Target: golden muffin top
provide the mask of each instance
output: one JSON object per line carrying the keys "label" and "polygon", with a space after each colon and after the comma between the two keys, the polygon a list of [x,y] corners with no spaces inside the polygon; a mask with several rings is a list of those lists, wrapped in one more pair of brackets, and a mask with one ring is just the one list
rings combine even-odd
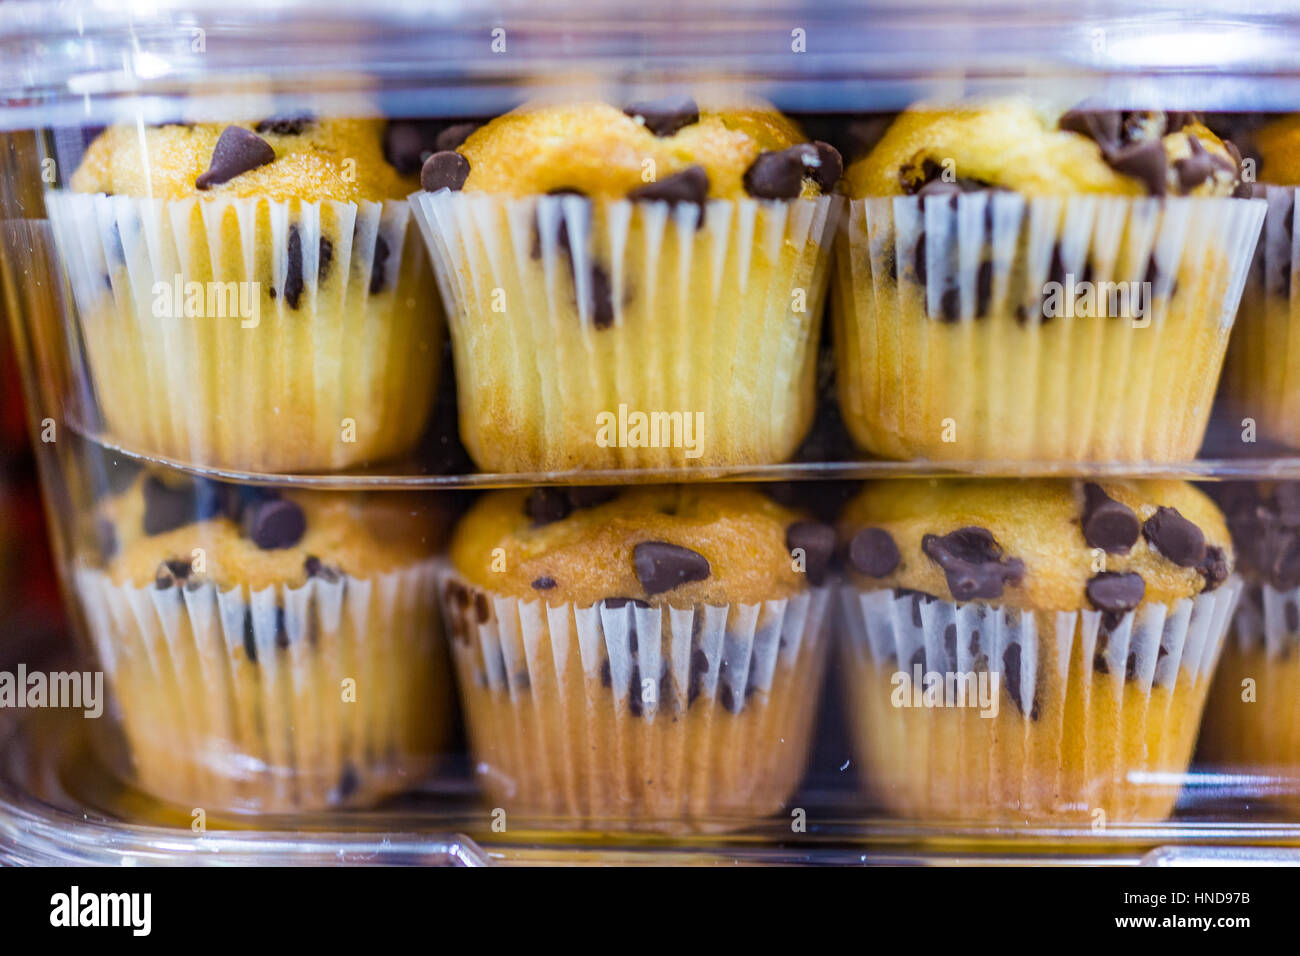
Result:
{"label": "golden muffin top", "polygon": [[[745,604],[789,597],[822,580],[835,544],[833,529],[807,520],[748,486],[687,486],[611,488],[542,488],[493,492],[478,500],[456,528],[451,545],[452,565],[474,586],[523,601],[543,600],[550,606],[571,602],[583,608],[607,599],[629,599],[670,606]],[[796,548],[802,549],[803,561],[791,556]]]}
{"label": "golden muffin top", "polygon": [[810,143],[796,124],[771,108],[703,110],[687,97],[676,97],[619,108],[601,102],[556,106],[525,106],[497,118],[472,133],[456,150],[433,154],[426,163],[420,180],[427,191],[447,188],[514,196],[572,193],[601,198],[702,202],[705,198],[744,198],[785,199],[815,197],[832,190],[843,168],[838,152],[825,143]]}
{"label": "golden muffin top", "polygon": [[844,180],[850,197],[950,193],[985,188],[1009,189],[1031,197],[1075,194],[1230,196],[1240,189],[1240,156],[1191,114],[1077,109],[1061,114],[1021,100],[1006,100],[947,109],[919,106],[900,114],[871,153],[849,166]]}
{"label": "golden muffin top", "polygon": [[293,492],[143,474],[121,495],[104,501],[102,509],[107,526],[108,573],[115,583],[143,586],[152,582],[159,588],[213,581],[221,592],[245,585],[253,592],[272,586],[300,587],[313,575],[336,581],[340,575],[363,578],[405,567],[435,554],[445,537],[448,521],[426,498],[395,493],[386,495],[319,491]]}
{"label": "golden muffin top", "polygon": [[1261,126],[1250,134],[1250,141],[1259,156],[1260,164],[1257,179],[1261,182],[1292,186],[1300,184],[1300,114],[1288,114]]}
{"label": "golden muffin top", "polygon": [[860,586],[910,589],[950,600],[1050,611],[1098,609],[1118,616],[1141,601],[1169,603],[1215,588],[1232,572],[1234,556],[1224,518],[1209,497],[1183,481],[962,480],[887,480],[870,484],[844,509],[839,530],[849,577]]}
{"label": "golden muffin top", "polygon": [[403,198],[418,188],[416,176],[402,176],[385,157],[383,147],[384,121],[365,119],[274,119],[230,124],[172,124],[143,128],[123,124],[107,129],[92,142],[70,182],[72,190],[169,199],[223,195],[237,198],[266,197],[276,201],[378,201]]}

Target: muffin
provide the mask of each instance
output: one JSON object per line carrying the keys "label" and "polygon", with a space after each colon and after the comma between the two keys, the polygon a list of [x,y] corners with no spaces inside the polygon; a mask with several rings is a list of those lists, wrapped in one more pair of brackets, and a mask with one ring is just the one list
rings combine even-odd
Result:
{"label": "muffin", "polygon": [[993,481],[913,479],[872,484],[846,508],[839,525],[848,581],[842,593],[846,636],[843,670],[855,745],[866,781],[886,809],[908,817],[998,823],[1155,820],[1170,813],[1195,741],[1201,710],[1239,587],[1232,575],[1233,553],[1223,518],[1205,494],[1175,481]]}
{"label": "muffin", "polygon": [[410,211],[404,197],[418,186],[415,175],[401,175],[384,156],[381,120],[270,119],[252,123],[111,127],[94,139],[70,180],[70,190],[50,193],[48,204],[62,260],[70,275],[86,357],[102,417],[113,439],[140,452],[206,466],[257,472],[328,472],[405,453],[416,443],[429,415],[442,348],[442,321],[431,271],[419,241],[408,242]]}
{"label": "muffin", "polygon": [[826,646],[821,630],[829,593],[824,585],[835,533],[743,486],[610,489],[546,487],[490,493],[473,505],[453,535],[443,595],[456,672],[474,758],[490,800],[510,814],[557,825],[712,829],[738,826],[777,810],[795,789],[806,759]]}
{"label": "muffin", "polygon": [[1238,567],[1244,583],[1243,594],[1210,693],[1199,753],[1218,768],[1254,776],[1265,794],[1287,804],[1293,812],[1300,808],[1300,665],[1300,486],[1294,483],[1225,485],[1219,494],[1239,556]]}
{"label": "muffin", "polygon": [[869,452],[895,459],[1098,461],[1169,461],[1193,458],[1201,442],[1241,286],[1262,217],[1263,204],[1242,198],[1238,154],[1189,114],[1074,111],[1061,115],[1017,99],[949,109],[917,108],[901,114],[870,154],[849,166],[842,183],[851,200],[839,237],[833,311],[840,403],[852,436]]}
{"label": "muffin", "polygon": [[688,98],[618,107],[600,103],[521,108],[474,131],[456,150],[433,153],[421,171],[422,195],[412,197],[450,315],[463,442],[481,469],[506,471],[747,465],[780,461],[794,452],[813,415],[815,358],[837,201],[831,194],[842,167],[838,153],[825,143],[809,143],[795,124],[770,109],[703,110]]}
{"label": "muffin", "polygon": [[1223,394],[1234,417],[1253,420],[1258,437],[1292,448],[1300,447],[1300,336],[1294,333],[1300,326],[1300,312],[1292,309],[1292,276],[1300,267],[1300,255],[1293,251],[1296,187],[1300,185],[1300,113],[1280,117],[1251,132],[1249,146],[1259,163],[1254,195],[1267,201],[1267,211],[1263,231],[1244,290],[1225,368]]}
{"label": "muffin", "polygon": [[124,494],[105,500],[96,531],[106,557],[101,568],[83,564],[74,577],[89,632],[114,692],[136,784],[144,791],[183,806],[222,810],[305,811],[368,805],[420,782],[449,730],[450,685],[436,606],[435,555],[447,523],[433,506],[412,497],[273,490],[182,479],[169,473],[141,475]]}

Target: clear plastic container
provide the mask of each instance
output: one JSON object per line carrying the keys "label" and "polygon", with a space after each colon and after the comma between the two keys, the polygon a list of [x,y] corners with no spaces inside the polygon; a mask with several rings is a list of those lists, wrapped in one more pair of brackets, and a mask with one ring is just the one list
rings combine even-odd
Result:
{"label": "clear plastic container", "polygon": [[[101,676],[100,705],[0,709],[0,858],[17,862],[682,862],[1147,862],[1288,857],[1300,843],[1300,752],[1290,691],[1297,633],[1291,495],[1300,460],[1286,433],[1294,186],[1262,184],[1286,145],[1251,154],[1250,134],[1300,104],[1295,15],[1285,9],[1033,4],[494,4],[349,5],[159,5],[145,13],[21,3],[1,7],[0,268],[77,656],[21,655],[24,674]],[[1080,288],[1134,287],[1117,314],[1078,311]],[[963,703],[945,698],[946,679],[971,680]]]}

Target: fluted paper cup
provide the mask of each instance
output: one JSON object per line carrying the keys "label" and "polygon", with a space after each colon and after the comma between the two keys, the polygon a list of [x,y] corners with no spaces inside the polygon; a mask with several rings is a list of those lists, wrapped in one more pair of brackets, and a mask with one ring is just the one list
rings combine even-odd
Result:
{"label": "fluted paper cup", "polygon": [[1256,777],[1256,789],[1300,812],[1300,589],[1279,590],[1267,584],[1247,588],[1240,602],[1207,705],[1200,754],[1218,768],[1232,769]]}
{"label": "fluted paper cup", "polygon": [[746,605],[653,608],[611,601],[588,607],[526,602],[478,590],[449,570],[442,582],[443,603],[473,755],[489,799],[510,816],[546,826],[713,830],[739,827],[778,810],[794,791],[806,762],[827,643],[823,630],[830,592],[821,587],[791,598]]}
{"label": "fluted paper cup", "polygon": [[428,263],[418,241],[406,241],[413,230],[406,202],[278,202],[263,198],[159,199],[53,192],[46,198],[59,252],[69,276],[86,358],[100,412],[111,438],[137,451],[203,466],[262,472],[328,471],[402,454],[416,443],[428,419],[441,358],[442,320]]}
{"label": "fluted paper cup", "polygon": [[510,198],[443,191],[414,194],[410,199],[434,263],[451,324],[463,441],[480,468],[499,471],[747,465],[783,461],[794,451],[810,423],[815,403],[815,360],[838,198],[776,202],[714,200],[702,206],[622,201],[593,202],[577,197]]}
{"label": "fluted paper cup", "polygon": [[[940,821],[1018,822],[1075,820],[1093,825],[1122,821],[1163,819],[1171,811],[1195,742],[1202,708],[1240,587],[1234,577],[1216,590],[1171,604],[1146,603],[1107,629],[1100,611],[1036,612],[947,602],[913,592],[843,588],[839,596],[845,624],[843,673],[855,743],[865,780],[885,807],[897,815]],[[931,672],[943,679],[945,692],[927,699],[923,693]],[[916,693],[907,682],[919,672],[923,679]],[[972,675],[961,698],[959,675]]]}
{"label": "fluted paper cup", "polygon": [[431,768],[449,728],[450,680],[446,670],[432,561],[370,578],[312,578],[301,588],[271,587],[251,593],[242,588],[221,592],[211,583],[163,588],[115,584],[103,571],[83,567],[74,578],[91,637],[113,690],[137,785],[146,792],[184,807],[232,811],[293,812],[364,806],[419,784]]}
{"label": "fluted paper cup", "polygon": [[985,191],[950,197],[869,198],[852,201],[839,233],[833,313],[840,405],[851,434],[870,452],[897,459],[1177,462],[1193,458],[1202,441],[1228,337],[1264,211],[1263,201],[1235,199],[1086,197],[1028,198],[1009,192]]}
{"label": "fluted paper cup", "polygon": [[1295,203],[1297,191],[1294,187],[1268,186],[1263,189],[1268,211],[1246,284],[1225,367],[1223,394],[1235,417],[1254,419],[1260,436],[1291,447],[1300,447],[1300,310],[1292,293],[1293,278],[1300,269],[1300,248],[1295,245]]}

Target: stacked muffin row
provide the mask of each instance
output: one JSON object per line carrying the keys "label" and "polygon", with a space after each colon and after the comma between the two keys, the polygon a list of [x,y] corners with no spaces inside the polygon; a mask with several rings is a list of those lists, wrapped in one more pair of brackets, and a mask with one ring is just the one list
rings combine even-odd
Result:
{"label": "stacked muffin row", "polygon": [[[644,828],[735,827],[778,811],[795,792],[811,747],[833,622],[842,652],[839,669],[860,776],[889,812],[931,820],[1115,822],[1164,818],[1173,807],[1225,640],[1229,648],[1203,728],[1208,757],[1294,782],[1300,762],[1291,693],[1297,632],[1292,488],[1231,491],[1228,524],[1209,497],[1181,481],[905,481],[869,483],[830,526],[747,485],[491,491],[475,501],[446,544],[447,511],[424,497],[278,492],[156,473],[141,476],[101,507],[102,566],[81,568],[76,580],[93,637],[112,682],[138,786],[186,807],[297,811],[366,805],[419,784],[445,747],[451,700],[436,604],[440,604],[476,771],[492,805],[531,822]],[[1248,596],[1233,625],[1241,568]],[[1259,694],[1239,698],[1243,677]]]}
{"label": "stacked muffin row", "polygon": [[[479,467],[493,471],[762,464],[789,459],[809,427],[817,397],[814,371],[823,301],[831,284],[840,409],[851,434],[868,451],[885,457],[972,460],[1187,461],[1198,451],[1267,202],[1254,198],[1239,152],[1190,114],[1077,110],[1062,114],[1019,101],[903,113],[868,154],[845,169],[837,152],[770,108],[705,109],[679,98],[617,108],[602,104],[522,108],[479,127],[279,118],[247,124],[112,128],[93,141],[68,190],[50,194],[51,214],[76,295],[86,357],[108,431],[132,448],[201,465],[256,472],[331,471],[410,452],[427,422],[441,353],[443,312],[449,319],[463,441]],[[1288,389],[1275,347],[1257,348],[1249,315],[1238,394],[1249,402],[1267,364],[1274,394]],[[1260,421],[1270,433],[1284,433],[1281,411]]]}

